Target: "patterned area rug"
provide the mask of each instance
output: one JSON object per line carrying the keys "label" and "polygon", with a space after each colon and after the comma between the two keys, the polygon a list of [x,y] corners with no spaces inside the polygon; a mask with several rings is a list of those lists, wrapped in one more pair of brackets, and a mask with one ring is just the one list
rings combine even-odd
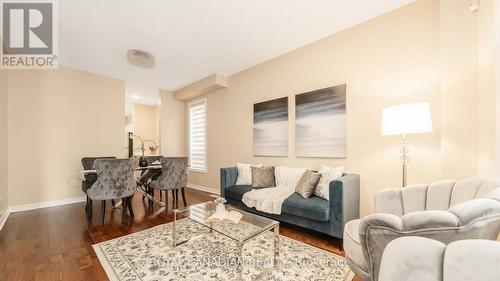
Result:
{"label": "patterned area rug", "polygon": [[[236,280],[238,271],[238,260],[236,254],[236,242],[217,232],[210,233],[207,228],[188,219],[177,220],[176,229],[180,240],[191,240],[174,248],[172,246],[172,223],[162,225],[146,230],[93,245],[95,251],[110,280],[114,281],[151,280],[194,280],[198,281],[219,280]],[[339,281],[352,280],[353,274],[350,270],[346,259],[342,257],[280,235],[279,249],[280,253],[278,265],[274,266],[273,250],[274,246],[274,234],[269,231],[243,244],[243,280],[316,280]],[[224,223],[217,227],[231,227],[230,223]]]}

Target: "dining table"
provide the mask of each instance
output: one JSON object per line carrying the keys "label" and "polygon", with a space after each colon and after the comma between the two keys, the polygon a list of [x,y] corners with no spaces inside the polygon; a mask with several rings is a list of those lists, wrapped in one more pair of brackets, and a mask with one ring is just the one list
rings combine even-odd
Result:
{"label": "dining table", "polygon": [[[158,165],[154,164],[153,165],[149,165],[144,167],[137,167],[136,166],[135,171],[143,171],[150,170],[161,169],[162,166],[159,163]],[[82,170],[80,171],[82,175],[89,174],[94,174],[98,172],[94,169],[90,169],[92,170]]]}
{"label": "dining table", "polygon": [[[147,183],[141,181],[142,177],[145,176],[147,171],[156,170],[161,170],[162,167],[161,164],[153,164],[148,166],[140,167],[140,166],[133,169],[137,172],[141,172],[140,176],[136,178],[137,184],[137,190],[150,200],[158,204],[163,207],[165,207],[165,203],[159,200],[158,200],[147,191]],[[90,169],[92,170],[80,170],[82,179],[84,179],[84,176],[88,174],[95,174],[98,172],[94,169]],[[122,202],[118,201],[113,207],[113,208],[117,208],[121,206]]]}

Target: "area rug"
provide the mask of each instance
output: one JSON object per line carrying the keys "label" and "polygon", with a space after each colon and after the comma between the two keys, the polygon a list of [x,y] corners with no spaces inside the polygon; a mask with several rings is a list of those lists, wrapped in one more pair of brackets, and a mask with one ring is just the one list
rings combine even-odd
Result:
{"label": "area rug", "polygon": [[[183,219],[176,222],[177,236],[181,240],[191,240],[176,247],[172,247],[172,223],[157,226],[153,228],[93,245],[95,251],[102,265],[111,281],[124,281],[141,280],[145,281],[162,280],[194,280],[198,281],[219,280],[236,280],[238,271],[238,260],[236,256],[236,242],[217,232],[209,232],[207,228],[188,219]],[[310,280],[341,281],[352,280],[354,274],[349,270],[348,262],[345,258],[280,235],[279,249],[280,253],[279,262],[275,265],[273,256],[274,242],[274,236],[273,232],[267,232],[245,243],[243,247],[243,269],[242,276],[244,280]]]}

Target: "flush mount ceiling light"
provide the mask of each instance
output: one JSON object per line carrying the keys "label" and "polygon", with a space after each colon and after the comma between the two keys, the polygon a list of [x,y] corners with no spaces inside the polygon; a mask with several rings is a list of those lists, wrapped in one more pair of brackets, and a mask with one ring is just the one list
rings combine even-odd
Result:
{"label": "flush mount ceiling light", "polygon": [[127,59],[129,63],[135,66],[142,68],[153,68],[155,65],[155,59],[153,55],[152,54],[145,51],[134,49],[132,49],[127,51]]}

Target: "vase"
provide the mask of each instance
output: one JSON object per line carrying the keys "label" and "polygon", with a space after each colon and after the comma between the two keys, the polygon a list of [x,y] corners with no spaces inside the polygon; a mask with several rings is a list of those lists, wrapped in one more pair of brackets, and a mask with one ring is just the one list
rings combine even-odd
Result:
{"label": "vase", "polygon": [[139,159],[139,166],[142,167],[146,167],[148,166],[148,162],[145,158],[141,157]]}
{"label": "vase", "polygon": [[216,211],[217,213],[221,212],[225,212],[225,205],[222,203],[218,203],[216,207]]}

